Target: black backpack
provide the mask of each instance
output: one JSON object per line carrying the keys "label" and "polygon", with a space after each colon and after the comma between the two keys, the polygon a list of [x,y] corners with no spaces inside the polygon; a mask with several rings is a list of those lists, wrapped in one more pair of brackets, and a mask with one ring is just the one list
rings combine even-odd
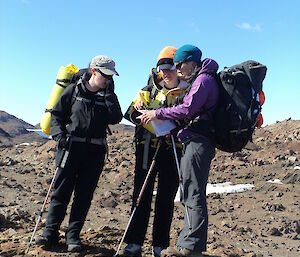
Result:
{"label": "black backpack", "polygon": [[258,96],[262,89],[262,83],[265,77],[267,69],[266,66],[254,61],[250,60],[228,68],[225,68],[215,76],[219,84],[220,92],[219,101],[215,116],[213,134],[215,145],[220,150],[228,152],[236,152],[244,148],[248,141],[252,141],[252,137],[261,109],[261,105]]}

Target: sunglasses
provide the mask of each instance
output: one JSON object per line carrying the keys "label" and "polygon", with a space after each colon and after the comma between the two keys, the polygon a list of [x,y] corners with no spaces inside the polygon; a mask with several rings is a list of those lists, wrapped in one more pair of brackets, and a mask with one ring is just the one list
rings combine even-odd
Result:
{"label": "sunglasses", "polygon": [[180,62],[175,65],[177,70],[180,70],[183,63],[184,62]]}
{"label": "sunglasses", "polygon": [[107,79],[111,79],[113,75],[109,75],[105,74],[98,69],[95,70],[101,74],[101,76],[102,76]]}

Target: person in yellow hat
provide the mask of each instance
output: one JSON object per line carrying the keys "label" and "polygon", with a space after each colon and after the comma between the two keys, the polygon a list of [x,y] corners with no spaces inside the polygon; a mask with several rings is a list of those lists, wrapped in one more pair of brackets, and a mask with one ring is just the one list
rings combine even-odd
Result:
{"label": "person in yellow hat", "polygon": [[[153,191],[156,177],[157,175],[157,191],[156,195],[152,236],[153,256],[160,256],[161,251],[169,246],[170,237],[169,236],[173,214],[174,200],[178,187],[178,178],[175,159],[170,138],[163,138],[158,151],[154,168],[148,180],[140,201],[125,238],[127,245],[124,249],[120,251],[119,256],[141,256],[142,249],[149,221]],[[158,139],[155,135],[152,127],[143,127],[140,121],[137,117],[142,113],[136,111],[143,109],[155,109],[161,106],[167,107],[174,105],[176,94],[172,94],[177,90],[183,94],[188,84],[179,78],[173,60],[174,55],[177,49],[171,46],[167,46],[160,51],[158,58],[156,68],[152,69],[147,86],[140,90],[125,115],[125,118],[136,124],[136,132],[135,136],[136,150],[136,157],[134,185],[132,209],[135,207],[140,191],[146,177],[151,161],[158,146]],[[177,144],[177,151],[179,157],[181,154],[181,145]]]}

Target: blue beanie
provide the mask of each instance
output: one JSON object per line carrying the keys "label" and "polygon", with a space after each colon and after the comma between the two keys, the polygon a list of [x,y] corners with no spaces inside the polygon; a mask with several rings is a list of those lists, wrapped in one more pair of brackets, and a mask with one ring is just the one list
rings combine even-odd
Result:
{"label": "blue beanie", "polygon": [[176,51],[173,59],[174,63],[184,62],[191,61],[195,61],[196,63],[200,63],[202,54],[201,50],[197,47],[193,45],[186,44],[179,48]]}

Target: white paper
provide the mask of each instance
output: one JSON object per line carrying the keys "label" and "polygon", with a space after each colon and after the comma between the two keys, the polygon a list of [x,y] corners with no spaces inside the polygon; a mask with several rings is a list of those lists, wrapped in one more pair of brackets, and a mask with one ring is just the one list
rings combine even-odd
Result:
{"label": "white paper", "polygon": [[176,126],[173,121],[169,120],[165,120],[155,119],[156,120],[152,120],[151,123],[155,132],[155,133],[157,137],[166,135],[170,134],[170,131],[177,127]]}

